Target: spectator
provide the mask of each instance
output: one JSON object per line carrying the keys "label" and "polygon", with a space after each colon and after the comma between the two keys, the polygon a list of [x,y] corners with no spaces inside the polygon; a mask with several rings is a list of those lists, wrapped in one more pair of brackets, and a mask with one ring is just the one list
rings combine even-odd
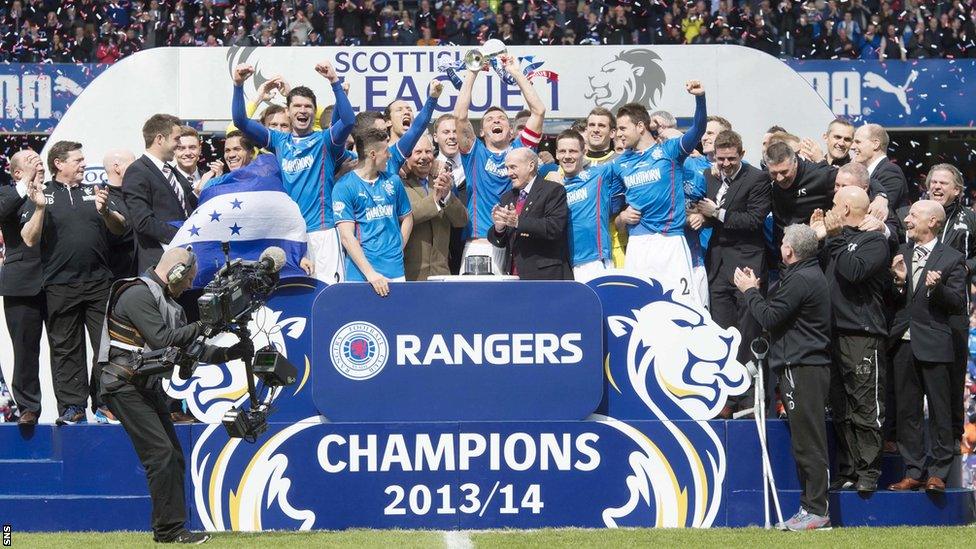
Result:
{"label": "spectator", "polygon": [[897,31],[897,27],[893,24],[889,24],[886,28],[885,36],[881,40],[878,50],[878,54],[879,60],[884,61],[887,59],[905,61],[907,58],[907,51],[904,45],[902,38]]}
{"label": "spectator", "polygon": [[416,42],[416,46],[435,46],[439,44],[440,40],[432,37],[432,32],[430,26],[425,26],[421,28],[422,34],[422,38]]}

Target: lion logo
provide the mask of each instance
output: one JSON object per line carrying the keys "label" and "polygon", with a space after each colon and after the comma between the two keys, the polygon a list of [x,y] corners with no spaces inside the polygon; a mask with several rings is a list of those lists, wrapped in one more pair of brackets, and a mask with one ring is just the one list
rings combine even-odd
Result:
{"label": "lion logo", "polygon": [[667,292],[662,300],[654,301],[632,312],[632,316],[614,315],[607,318],[609,331],[618,338],[629,336],[626,356],[630,373],[645,373],[639,376],[641,382],[648,382],[647,374],[653,374],[654,379],[675,404],[684,410],[689,419],[706,420],[714,418],[722,409],[728,397],[746,392],[751,382],[744,366],[735,359],[740,337],[737,331],[720,327],[696,309],[671,299],[671,292]]}
{"label": "lion logo", "polygon": [[[752,383],[746,369],[736,358],[741,336],[735,329],[722,329],[703,311],[675,300],[674,292],[657,281],[622,275],[609,275],[588,282],[603,302],[606,325],[606,374],[609,387],[607,415],[594,415],[593,419],[607,423],[629,437],[634,444],[629,460],[632,471],[626,481],[629,498],[605,509],[602,520],[609,527],[642,525],[642,517],[656,517],[653,525],[667,527],[707,527],[713,523],[721,505],[726,466],[723,442],[708,421],[719,414],[729,397],[745,393]],[[629,420],[656,419],[660,421],[635,424]]]}
{"label": "lion logo", "polygon": [[663,69],[660,65],[661,58],[649,49],[631,49],[620,53],[601,67],[600,71],[587,79],[592,90],[584,96],[593,100],[596,106],[607,108],[613,111],[628,103],[638,103],[649,107],[655,104],[666,83],[666,77]]}

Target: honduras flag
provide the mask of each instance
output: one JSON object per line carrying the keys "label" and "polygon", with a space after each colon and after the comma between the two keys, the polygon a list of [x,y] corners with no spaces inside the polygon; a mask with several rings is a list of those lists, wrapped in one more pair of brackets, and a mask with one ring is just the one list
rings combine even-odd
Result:
{"label": "honduras flag", "polygon": [[260,155],[248,165],[222,176],[217,183],[203,191],[197,208],[183,224],[169,246],[191,246],[198,258],[199,270],[192,287],[201,288],[210,282],[225,260],[221,247],[223,242],[229,242],[231,259],[257,260],[263,251],[271,245],[285,250],[286,264],[280,273],[282,278],[290,276],[306,276],[299,263],[307,251],[306,225],[297,205],[284,191],[278,162],[272,154]]}

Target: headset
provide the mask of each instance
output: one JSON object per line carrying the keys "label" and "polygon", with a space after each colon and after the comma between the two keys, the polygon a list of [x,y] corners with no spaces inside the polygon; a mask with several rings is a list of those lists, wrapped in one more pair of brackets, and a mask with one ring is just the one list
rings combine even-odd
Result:
{"label": "headset", "polygon": [[195,265],[197,264],[197,258],[192,249],[189,245],[186,249],[189,254],[186,262],[181,262],[174,265],[167,273],[167,283],[173,286],[177,285],[185,281]]}

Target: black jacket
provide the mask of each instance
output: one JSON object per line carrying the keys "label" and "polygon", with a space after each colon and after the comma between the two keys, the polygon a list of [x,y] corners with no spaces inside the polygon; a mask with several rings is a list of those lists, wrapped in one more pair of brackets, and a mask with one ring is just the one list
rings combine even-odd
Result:
{"label": "black jacket", "polygon": [[[963,254],[946,246],[941,241],[936,243],[926,261],[925,268],[920,274],[918,288],[912,287],[913,244],[905,244],[899,251],[904,258],[907,270],[906,283],[903,289],[899,291],[896,301],[897,310],[890,333],[892,340],[899,340],[909,327],[913,353],[916,359],[923,361],[948,363],[955,360],[950,321],[951,316],[964,314],[966,305],[966,273]],[[930,291],[924,283],[929,271],[941,271],[941,281]]]}
{"label": "black jacket", "polygon": [[770,336],[769,365],[774,368],[789,366],[812,365],[830,365],[829,350],[831,339],[829,288],[827,281],[816,257],[794,263],[782,270],[779,282],[772,290],[768,303],[757,288],[749,289],[745,294],[746,301],[754,318]]}
{"label": "black jacket", "polygon": [[878,164],[870,175],[871,183],[883,186],[889,201],[889,210],[894,211],[900,208],[909,205],[909,193],[907,181],[901,168],[886,158]]}
{"label": "black jacket", "polygon": [[[568,237],[568,209],[565,188],[560,184],[537,177],[527,197],[516,228],[507,227],[503,233],[496,232],[494,225],[488,234],[488,240],[497,247],[506,248],[510,263],[514,262],[520,278],[530,280],[573,280],[573,275],[570,260]],[[517,205],[519,190],[512,189],[500,197],[499,205]]]}
{"label": "black jacket", "polygon": [[109,195],[118,207],[118,211],[126,220],[125,232],[121,235],[109,234],[110,251],[108,260],[113,274],[113,279],[127,278],[137,275],[137,253],[134,234],[129,214],[124,202],[123,192],[121,187],[108,186]]}
{"label": "black jacket", "polygon": [[957,200],[945,209],[946,217],[946,222],[939,236],[940,242],[964,255],[969,279],[971,279],[973,274],[976,270],[976,213],[970,208],[964,206]]}
{"label": "black jacket", "polygon": [[41,290],[42,270],[39,246],[29,247],[25,244],[21,236],[20,208],[29,200],[19,195],[15,184],[0,188],[0,229],[4,238],[5,254],[0,272],[0,296],[19,296],[24,297],[37,295]]}
{"label": "black jacket", "polygon": [[832,327],[836,331],[886,336],[888,332],[884,301],[890,266],[889,244],[882,233],[861,231],[855,228],[845,227],[839,235],[827,239],[822,250],[822,260],[829,285],[833,317]]}
{"label": "black jacket", "polygon": [[[749,266],[759,277],[764,277],[765,255],[764,222],[770,210],[770,196],[771,190],[768,175],[757,168],[744,164],[731,182],[723,200],[724,221],[714,218],[708,218],[707,223],[713,230],[706,256],[706,264],[710,283],[718,276],[730,276],[736,267]],[[722,184],[721,179],[713,175],[709,169],[705,173],[708,198],[715,201]]]}
{"label": "black jacket", "polygon": [[127,224],[131,226],[136,236],[138,270],[142,271],[155,265],[162,254],[162,244],[168,244],[177,233],[177,228],[169,224],[170,221],[185,221],[197,204],[197,199],[187,181],[175,170],[176,176],[183,188],[188,207],[184,209],[163,174],[147,156],[143,155],[132,163],[127,169],[123,177],[123,193],[128,214]]}
{"label": "black jacket", "polygon": [[[813,162],[797,157],[797,172],[791,187],[784,189],[773,182],[771,195],[774,224],[774,246],[778,249],[786,226],[793,224],[806,224],[815,209],[827,210],[831,208],[835,182],[838,167],[829,165],[824,162]],[[872,179],[868,193],[873,200],[877,195],[888,196],[881,182]]]}

